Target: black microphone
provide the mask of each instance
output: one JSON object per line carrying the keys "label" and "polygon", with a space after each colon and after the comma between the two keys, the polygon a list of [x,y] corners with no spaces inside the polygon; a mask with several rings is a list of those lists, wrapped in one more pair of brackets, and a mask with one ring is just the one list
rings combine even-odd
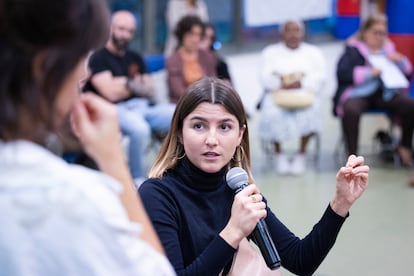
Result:
{"label": "black microphone", "polygon": [[[267,225],[264,219],[260,219],[259,223],[257,225],[251,235],[253,240],[259,248],[262,255],[268,267],[272,270],[279,268],[281,264],[280,258],[277,251],[272,238],[268,230]],[[248,184],[248,177],[247,172],[243,169],[239,167],[234,167],[227,172],[226,177],[227,185],[233,190],[237,193],[244,189]]]}

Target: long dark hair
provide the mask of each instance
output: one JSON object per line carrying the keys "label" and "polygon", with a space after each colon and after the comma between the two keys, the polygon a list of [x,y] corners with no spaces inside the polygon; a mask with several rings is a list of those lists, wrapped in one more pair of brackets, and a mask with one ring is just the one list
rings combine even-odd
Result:
{"label": "long dark hair", "polygon": [[100,0],[0,0],[0,140],[6,141],[18,139],[26,139],[41,143],[45,137],[46,133],[53,130],[55,112],[54,107],[57,96],[66,78],[74,69],[81,59],[87,55],[91,50],[104,45],[108,36],[109,26],[109,12],[104,1]]}
{"label": "long dark hair", "polygon": [[237,92],[226,82],[216,78],[205,77],[189,86],[185,94],[180,99],[177,105],[171,122],[171,126],[168,134],[164,141],[157,157],[150,171],[149,176],[156,178],[162,177],[166,170],[175,167],[178,161],[184,154],[184,149],[178,137],[182,134],[183,122],[188,115],[202,103],[206,102],[209,103],[222,105],[228,112],[236,117],[239,123],[239,128],[245,128],[240,146],[237,148],[233,158],[228,165],[229,168],[236,166],[242,166],[247,172],[251,181],[253,180],[251,173],[250,160],[250,150],[248,129],[246,115],[243,104]]}

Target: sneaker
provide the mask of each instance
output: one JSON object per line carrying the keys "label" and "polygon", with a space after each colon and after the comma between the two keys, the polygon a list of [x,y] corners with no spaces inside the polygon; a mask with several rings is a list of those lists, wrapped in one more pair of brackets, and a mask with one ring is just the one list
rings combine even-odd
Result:
{"label": "sneaker", "polygon": [[304,173],[306,169],[306,155],[304,154],[296,154],[293,159],[292,163],[291,170],[290,170],[293,175],[300,175]]}
{"label": "sneaker", "polygon": [[285,154],[277,153],[275,157],[276,165],[275,163],[276,172],[281,175],[285,175],[289,173],[290,171],[290,164],[288,158],[289,157]]}

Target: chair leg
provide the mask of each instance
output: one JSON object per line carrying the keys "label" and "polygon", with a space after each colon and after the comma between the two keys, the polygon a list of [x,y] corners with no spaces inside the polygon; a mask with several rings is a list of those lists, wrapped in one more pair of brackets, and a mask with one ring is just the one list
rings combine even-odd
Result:
{"label": "chair leg", "polygon": [[153,150],[155,153],[157,155],[160,149],[164,138],[166,137],[167,133],[165,133],[155,130],[153,130],[152,129],[150,142],[147,148],[147,152]]}
{"label": "chair leg", "polygon": [[[265,159],[265,165],[268,166],[270,165],[268,164],[272,164],[272,159],[274,151],[273,148],[273,143],[270,141],[265,139],[261,139],[260,141],[262,149],[263,153],[264,151]],[[272,167],[271,165],[270,168]]]}
{"label": "chair leg", "polygon": [[345,139],[344,135],[341,130],[341,133],[335,145],[334,152],[334,157],[338,165],[339,164],[343,164],[346,158],[346,152]]}
{"label": "chair leg", "polygon": [[401,167],[401,162],[400,157],[397,150],[399,142],[399,140],[394,133],[394,131],[397,127],[397,125],[395,122],[394,123],[392,118],[390,118],[390,132],[392,143],[393,157],[393,161],[394,167]]}
{"label": "chair leg", "polygon": [[314,166],[317,171],[320,168],[319,165],[321,150],[321,138],[319,133],[314,133],[313,137],[315,141],[314,140],[315,145],[313,157]]}

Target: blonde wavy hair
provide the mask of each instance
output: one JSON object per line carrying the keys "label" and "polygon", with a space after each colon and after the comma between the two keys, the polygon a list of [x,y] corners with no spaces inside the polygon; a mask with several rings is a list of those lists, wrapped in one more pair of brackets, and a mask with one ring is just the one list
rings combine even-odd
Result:
{"label": "blonde wavy hair", "polygon": [[387,25],[388,20],[386,15],[381,13],[377,13],[379,14],[375,14],[371,15],[361,24],[360,29],[357,33],[356,35],[357,39],[362,40],[364,39],[364,35],[373,25],[378,24],[384,24],[386,27]]}

